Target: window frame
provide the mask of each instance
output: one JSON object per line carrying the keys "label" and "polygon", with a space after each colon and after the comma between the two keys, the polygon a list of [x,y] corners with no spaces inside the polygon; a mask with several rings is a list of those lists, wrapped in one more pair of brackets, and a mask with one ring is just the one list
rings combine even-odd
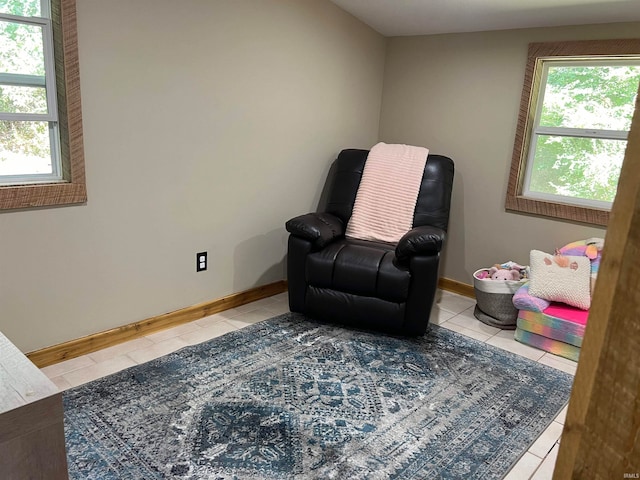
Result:
{"label": "window frame", "polygon": [[505,210],[601,226],[607,226],[611,210],[596,205],[590,206],[579,205],[546,199],[527,197],[523,192],[528,160],[532,148],[533,130],[538,109],[542,107],[542,77],[544,60],[556,61],[567,60],[593,60],[622,59],[626,56],[640,56],[640,39],[621,39],[615,40],[573,41],[559,42],[531,43],[528,48],[528,57],[526,66],[508,184],[505,205]]}
{"label": "window frame", "polygon": [[87,199],[85,170],[78,52],[77,33],[76,0],[51,0],[51,23],[53,31],[53,50],[55,61],[55,72],[59,142],[57,147],[60,152],[60,175],[63,181],[47,183],[28,183],[17,185],[0,185],[0,210],[4,210],[84,203]]}

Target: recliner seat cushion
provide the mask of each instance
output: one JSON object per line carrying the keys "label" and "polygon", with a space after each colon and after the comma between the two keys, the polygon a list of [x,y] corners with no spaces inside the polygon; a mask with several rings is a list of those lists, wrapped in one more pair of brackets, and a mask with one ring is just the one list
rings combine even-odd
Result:
{"label": "recliner seat cushion", "polygon": [[394,264],[395,252],[395,245],[372,242],[368,242],[349,239],[344,239],[332,243],[320,251],[308,254],[306,261],[306,279],[308,284],[317,288],[330,289],[352,294],[369,297],[376,297],[393,302],[401,303],[407,300],[410,282],[410,274],[408,269]]}

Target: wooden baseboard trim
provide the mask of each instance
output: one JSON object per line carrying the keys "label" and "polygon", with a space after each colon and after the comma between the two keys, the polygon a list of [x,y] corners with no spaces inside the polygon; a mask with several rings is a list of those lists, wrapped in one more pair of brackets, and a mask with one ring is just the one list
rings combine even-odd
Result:
{"label": "wooden baseboard trim", "polygon": [[441,277],[438,282],[438,287],[445,290],[475,299],[475,291],[473,285],[471,285],[460,282],[447,278]]}
{"label": "wooden baseboard trim", "polygon": [[192,321],[286,291],[287,287],[287,281],[284,280],[233,294],[214,300],[198,304],[178,310],[149,318],[144,320],[90,335],[28,353],[26,355],[36,366],[40,368],[96,351],[104,348],[147,335],[154,332]]}
{"label": "wooden baseboard trim", "polygon": [[[281,293],[287,290],[287,280],[283,280],[230,295],[214,300],[198,304],[178,310],[149,318],[144,320],[90,335],[28,353],[26,355],[36,366],[40,368],[83,355],[127,341],[142,337],[151,333],[192,321],[264,298]],[[438,288],[469,297],[475,298],[475,293],[472,285],[441,277],[438,282]]]}

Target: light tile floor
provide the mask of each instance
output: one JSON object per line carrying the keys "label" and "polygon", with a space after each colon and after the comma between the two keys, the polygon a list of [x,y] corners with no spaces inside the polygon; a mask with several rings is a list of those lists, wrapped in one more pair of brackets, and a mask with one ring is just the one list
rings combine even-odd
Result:
{"label": "light tile floor", "polygon": [[[287,294],[283,293],[185,324],[43,368],[43,372],[62,390],[83,384],[129,367],[149,361],[187,346],[203,342],[237,329],[289,311]],[[546,365],[575,375],[577,363],[514,341],[513,331],[502,330],[483,324],[473,316],[474,300],[446,291],[438,291],[431,318],[433,323],[481,341],[523,356]],[[551,480],[558,451],[558,446],[567,411],[566,406],[507,475],[504,480]]]}

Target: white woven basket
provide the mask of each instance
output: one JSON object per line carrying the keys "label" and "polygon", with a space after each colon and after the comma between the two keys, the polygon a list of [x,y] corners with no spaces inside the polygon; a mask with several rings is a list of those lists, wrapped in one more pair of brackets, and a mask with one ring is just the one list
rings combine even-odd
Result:
{"label": "white woven basket", "polygon": [[511,329],[515,328],[518,311],[513,305],[512,300],[513,296],[518,289],[528,281],[528,279],[518,280],[493,280],[490,278],[481,279],[476,276],[483,271],[489,271],[489,268],[482,268],[474,272],[474,286],[476,297],[477,307],[482,315],[476,314],[476,318],[486,323],[499,328]]}

